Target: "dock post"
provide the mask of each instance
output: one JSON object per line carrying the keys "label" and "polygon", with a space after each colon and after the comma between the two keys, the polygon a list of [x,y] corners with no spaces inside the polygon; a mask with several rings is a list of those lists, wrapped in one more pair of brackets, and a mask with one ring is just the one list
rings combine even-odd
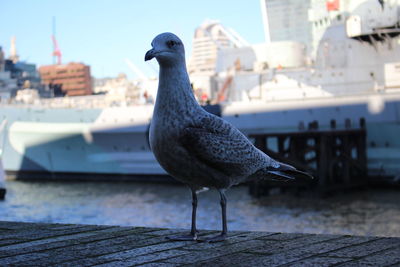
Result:
{"label": "dock post", "polygon": [[0,159],[0,200],[3,200],[5,198],[6,190],[4,182],[5,180],[5,174],[4,169],[2,163],[1,156]]}

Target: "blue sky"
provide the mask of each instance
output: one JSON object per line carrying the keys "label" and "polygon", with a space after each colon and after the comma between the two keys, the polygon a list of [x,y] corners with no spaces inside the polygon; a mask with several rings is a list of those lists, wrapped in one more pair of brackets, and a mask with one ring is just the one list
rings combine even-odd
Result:
{"label": "blue sky", "polygon": [[53,15],[56,17],[56,36],[63,55],[63,63],[74,61],[91,65],[93,77],[113,77],[124,71],[131,79],[135,76],[125,62],[125,58],[129,59],[143,71],[150,76],[155,75],[154,71],[149,64],[143,61],[145,52],[149,49],[152,39],[159,33],[168,31],[176,33],[185,43],[187,58],[190,54],[192,38],[195,28],[206,19],[212,19],[219,20],[222,24],[235,30],[250,43],[259,43],[264,41],[263,27],[259,0],[201,0],[196,1],[180,0],[151,0],[147,1],[129,0],[34,0],[0,0],[0,44],[8,57],[11,36],[16,36],[18,53],[21,59],[40,65],[52,64],[52,43],[51,39]]}

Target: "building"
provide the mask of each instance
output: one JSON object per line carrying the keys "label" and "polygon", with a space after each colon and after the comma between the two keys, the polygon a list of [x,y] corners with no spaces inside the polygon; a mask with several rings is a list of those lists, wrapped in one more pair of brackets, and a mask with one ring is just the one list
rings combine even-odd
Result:
{"label": "building", "polygon": [[6,67],[6,71],[10,71],[13,78],[16,78],[18,82],[18,86],[20,90],[21,89],[26,88],[26,85],[29,84],[28,88],[33,88],[39,90],[43,89],[42,88],[40,77],[36,67],[36,64],[19,61],[15,63],[14,62],[10,60],[6,60],[7,64]]}
{"label": "building", "polygon": [[5,60],[5,56],[2,48],[0,45],[0,72],[3,72],[4,70]]}
{"label": "building", "polygon": [[16,43],[16,38],[17,37],[13,36],[12,35],[10,48],[10,52],[9,61],[10,59],[13,63],[17,63],[19,60],[19,55],[17,54]]}
{"label": "building", "polygon": [[4,64],[3,66],[3,70],[0,70],[0,102],[4,100],[8,100],[9,99],[14,95],[15,95],[17,90],[18,90],[17,79],[11,76],[11,72],[7,71],[4,71]]}
{"label": "building", "polygon": [[235,32],[231,29],[225,27],[217,21],[206,21],[195,30],[192,46],[192,54],[188,66],[189,73],[215,73],[216,62],[218,51],[224,49],[229,48],[245,46],[249,44]]}
{"label": "building", "polygon": [[116,99],[118,98],[123,101],[126,100],[132,100],[140,98],[140,91],[138,87],[133,82],[128,80],[126,74],[120,73],[117,77],[113,78],[103,78],[93,79],[93,88],[94,94],[106,94],[110,96],[114,96]]}
{"label": "building", "polygon": [[82,63],[76,63],[72,62],[67,64],[58,65],[54,65],[40,66],[39,71],[43,84],[49,86],[57,85],[61,86],[61,90],[68,96],[92,95],[92,86],[90,70],[90,66],[86,65]]}
{"label": "building", "polygon": [[14,97],[19,89],[27,89],[27,88],[36,90],[40,93],[43,89],[40,81],[40,77],[35,64],[29,63],[23,61],[19,61],[19,58],[16,53],[15,42],[15,37],[13,37],[11,44],[11,55],[6,59],[2,48],[0,45],[0,95],[1,99],[8,99]]}

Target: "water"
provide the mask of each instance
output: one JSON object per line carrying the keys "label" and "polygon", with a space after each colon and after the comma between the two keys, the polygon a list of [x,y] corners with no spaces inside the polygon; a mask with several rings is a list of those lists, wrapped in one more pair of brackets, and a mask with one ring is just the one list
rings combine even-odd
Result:
{"label": "water", "polygon": [[[157,227],[180,228],[190,228],[191,200],[189,189],[178,185],[169,185],[134,183],[30,182],[6,181],[7,193],[5,201],[0,201],[0,220],[35,222],[70,223]],[[230,230],[246,230],[315,233],[370,235],[400,237],[400,190],[371,190],[354,192],[324,199],[315,199],[304,197],[299,198],[289,195],[278,195],[254,199],[249,195],[245,186],[233,188],[227,192],[228,204],[228,226]],[[199,229],[220,229],[220,210],[218,193],[212,190],[199,194],[198,223]]]}

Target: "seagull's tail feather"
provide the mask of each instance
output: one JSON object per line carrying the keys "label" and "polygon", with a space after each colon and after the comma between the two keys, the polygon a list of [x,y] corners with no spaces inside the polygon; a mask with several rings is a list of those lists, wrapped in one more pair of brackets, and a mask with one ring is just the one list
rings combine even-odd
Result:
{"label": "seagull's tail feather", "polygon": [[310,182],[314,177],[305,172],[298,170],[292,166],[287,164],[281,163],[279,161],[279,167],[275,168],[271,167],[267,167],[259,170],[248,178],[251,180],[257,179],[261,180],[282,181],[294,181],[302,183],[305,182]]}
{"label": "seagull's tail feather", "polygon": [[308,182],[314,178],[313,176],[306,172],[301,171],[290,165],[280,162],[279,163],[280,167],[279,165],[278,171],[286,176],[289,176],[293,178],[298,181],[303,182]]}
{"label": "seagull's tail feather", "polygon": [[289,170],[281,171],[269,170],[268,172],[267,170],[267,175],[266,179],[269,179],[281,181],[287,181],[294,180],[298,182],[310,182],[313,178],[310,174],[297,170]]}

